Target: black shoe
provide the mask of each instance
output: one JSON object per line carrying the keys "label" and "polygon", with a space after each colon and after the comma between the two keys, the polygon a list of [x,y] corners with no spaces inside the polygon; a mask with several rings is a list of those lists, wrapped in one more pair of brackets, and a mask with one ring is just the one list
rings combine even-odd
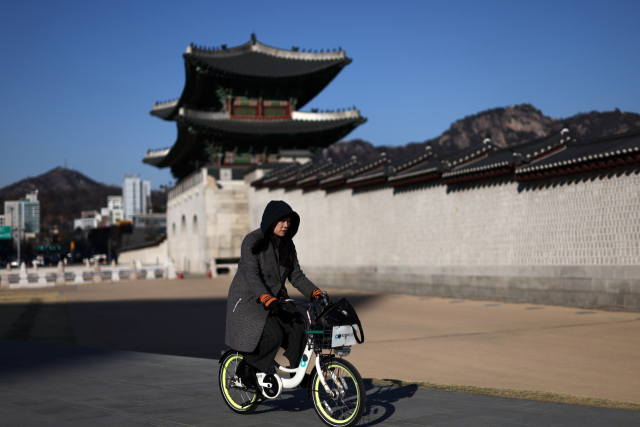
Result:
{"label": "black shoe", "polygon": [[258,386],[254,368],[243,360],[239,364],[237,369],[236,374],[241,381],[244,386],[248,389],[254,390],[254,391],[258,390]]}

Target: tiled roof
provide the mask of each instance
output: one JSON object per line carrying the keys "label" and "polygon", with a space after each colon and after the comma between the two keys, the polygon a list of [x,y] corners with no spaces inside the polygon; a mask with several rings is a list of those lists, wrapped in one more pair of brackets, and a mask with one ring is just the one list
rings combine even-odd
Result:
{"label": "tiled roof", "polygon": [[164,149],[154,150],[149,150],[146,154],[143,160],[144,163],[150,164],[155,166],[159,165],[169,152],[171,150],[168,148]]}
{"label": "tiled roof", "polygon": [[241,119],[231,118],[211,119],[204,116],[197,117],[185,114],[184,120],[190,123],[197,125],[219,132],[235,134],[256,135],[291,135],[310,134],[327,131],[333,131],[338,130],[345,135],[355,128],[367,120],[359,115],[341,119],[316,120],[274,119]]}
{"label": "tiled roof", "polygon": [[355,187],[385,182],[394,187],[419,183],[428,180],[440,178],[446,183],[455,183],[515,173],[515,180],[530,180],[640,163],[640,131],[589,141],[575,141],[566,128],[561,133],[518,145],[499,149],[487,141],[481,146],[477,145],[441,159],[430,151],[409,159],[391,163],[385,155],[366,165],[359,165],[354,155],[351,161],[332,167],[325,165],[321,172],[316,164],[304,173],[289,174],[283,179],[284,174],[279,175],[280,186],[286,180],[287,185],[296,185],[302,188],[318,184],[324,189],[340,186]]}
{"label": "tiled roof", "polygon": [[180,98],[174,101],[157,103],[149,113],[164,120],[175,120],[180,107],[202,107],[219,109],[220,105],[212,101],[218,97],[202,94],[202,87],[217,88],[229,95],[244,95],[269,99],[283,99],[296,98],[296,108],[302,108],[331,82],[343,68],[352,61],[341,48],[318,52],[306,52],[294,47],[290,50],[275,48],[261,43],[252,35],[251,40],[243,45],[231,48],[221,47],[211,48],[197,47],[193,45],[187,46],[187,52],[183,55],[186,72],[186,81]]}
{"label": "tiled roof", "polygon": [[632,164],[640,162],[640,131],[583,142],[572,140],[566,144],[566,149],[562,150],[531,164],[516,168],[516,179],[521,180],[536,179],[583,172]]}
{"label": "tiled roof", "polygon": [[482,156],[476,157],[474,161],[471,157],[466,163],[464,163],[453,170],[442,173],[442,177],[445,182],[450,183],[466,181],[508,174],[513,172],[513,168],[518,165],[537,161],[537,160],[553,153],[571,140],[568,129],[563,129],[560,133],[505,148],[493,148],[485,151]]}
{"label": "tiled roof", "polygon": [[[286,174],[281,174],[275,178],[277,179],[274,186],[283,187],[288,187],[295,184],[299,176],[305,172],[310,170],[314,168],[313,162],[309,161],[298,168]],[[270,184],[265,182],[265,186]]]}
{"label": "tiled roof", "polygon": [[476,161],[472,161],[458,169],[452,171],[448,171],[442,174],[442,177],[445,182],[456,182],[482,178],[485,177],[506,174],[512,171],[514,160],[513,153],[507,149],[502,150],[488,151],[485,156]]}
{"label": "tiled roof", "polygon": [[359,163],[356,156],[352,156],[350,160],[338,165],[332,163],[327,165],[327,169],[323,170],[309,171],[309,173],[302,177],[296,184],[300,187],[308,187],[316,185],[326,180],[330,181],[332,177],[338,176],[342,176],[343,173],[359,165]]}
{"label": "tiled roof", "polygon": [[325,189],[340,185],[353,175],[354,169],[360,168],[360,163],[355,155],[350,160],[339,166],[326,172],[323,178],[320,179],[318,183],[321,188]]}
{"label": "tiled roof", "polygon": [[346,181],[347,186],[352,187],[357,187],[367,185],[371,185],[386,181],[390,171],[389,168],[390,160],[383,151],[378,159],[360,167],[353,169],[352,173]]}
{"label": "tiled roof", "polygon": [[279,184],[279,181],[290,176],[295,176],[303,166],[296,162],[292,167],[281,171],[277,174],[264,179],[261,185],[269,187],[276,186]]}
{"label": "tiled roof", "polygon": [[515,163],[516,165],[520,165],[524,163],[530,163],[535,161],[554,152],[569,142],[571,139],[570,130],[565,128],[560,132],[552,135],[509,147],[510,150],[514,153]]}
{"label": "tiled roof", "polygon": [[331,157],[325,161],[319,164],[315,164],[312,162],[306,163],[304,167],[299,169],[296,174],[292,174],[289,176],[283,177],[282,176],[278,182],[278,186],[285,187],[289,187],[298,184],[300,180],[310,176],[314,176],[318,174],[322,171],[334,166]]}
{"label": "tiled roof", "polygon": [[177,107],[179,103],[179,99],[175,100],[161,103],[156,103],[150,113],[150,114],[158,117],[164,120],[169,120],[175,112]]}
{"label": "tiled roof", "polygon": [[240,46],[226,49],[204,49],[191,46],[186,51],[185,58],[193,60],[197,63],[225,73],[264,78],[285,78],[296,77],[320,72],[335,67],[341,68],[351,62],[344,51],[320,53],[304,52],[274,48],[261,43],[254,39]]}
{"label": "tiled roof", "polygon": [[301,165],[295,161],[294,163],[272,163],[272,170],[266,173],[260,178],[251,182],[251,185],[255,187],[260,187],[264,186],[264,182],[271,179],[276,178],[281,174],[286,174],[296,169]]}
{"label": "tiled roof", "polygon": [[455,153],[446,156],[442,156],[442,163],[449,169],[454,170],[461,167],[479,157],[496,148],[491,142],[489,138],[485,138],[481,144],[474,144],[467,148]]}
{"label": "tiled roof", "polygon": [[399,172],[397,172],[388,178],[389,184],[393,186],[412,184],[436,178],[440,176],[445,167],[440,159],[437,156],[434,155],[425,157],[409,166],[405,167]]}
{"label": "tiled roof", "polygon": [[441,171],[442,163],[433,152],[431,145],[425,145],[425,151],[417,156],[415,155],[398,161],[394,161],[390,167],[388,179],[389,184],[393,186],[402,185],[420,180],[433,178],[430,174]]}

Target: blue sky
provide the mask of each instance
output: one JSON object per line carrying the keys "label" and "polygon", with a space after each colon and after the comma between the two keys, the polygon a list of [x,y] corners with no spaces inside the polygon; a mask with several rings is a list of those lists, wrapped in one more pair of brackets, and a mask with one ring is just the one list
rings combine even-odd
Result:
{"label": "blue sky", "polygon": [[148,148],[170,147],[176,139],[176,126],[147,114],[156,101],[179,97],[184,83],[183,54],[188,43],[210,46],[244,44],[254,31],[262,43],[283,48],[324,49],[342,47],[353,60],[322,93],[304,108],[336,109],[355,105],[369,121],[347,137],[361,138],[377,145],[398,145],[433,138],[447,129],[453,121],[486,109],[531,102],[545,114],[559,118],[594,110],[640,111],[640,25],[640,1],[421,1],[326,1],[320,2],[280,1],[186,2],[165,1],[53,2],[4,2],[0,16],[0,86],[2,131],[0,135],[0,187],[65,164],[101,182],[120,186],[125,172],[151,179],[154,189],[173,180],[169,172],[140,163]]}

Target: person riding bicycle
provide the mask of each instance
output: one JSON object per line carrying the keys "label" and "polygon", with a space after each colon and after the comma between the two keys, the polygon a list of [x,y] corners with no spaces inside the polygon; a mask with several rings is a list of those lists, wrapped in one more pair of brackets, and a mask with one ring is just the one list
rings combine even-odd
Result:
{"label": "person riding bicycle", "polygon": [[230,286],[227,304],[225,343],[235,350],[243,354],[243,360],[237,370],[238,375],[243,384],[250,388],[257,388],[255,372],[270,373],[278,349],[282,346],[285,350],[284,355],[289,361],[291,367],[298,367],[305,343],[304,322],[300,313],[293,308],[279,305],[279,298],[288,298],[285,282],[287,278],[306,298],[323,298],[322,292],[304,274],[299,265],[295,248],[292,239],[299,229],[300,216],[284,201],[272,201],[266,206],[259,229],[254,230],[245,237],[241,246],[241,256],[237,272]]}

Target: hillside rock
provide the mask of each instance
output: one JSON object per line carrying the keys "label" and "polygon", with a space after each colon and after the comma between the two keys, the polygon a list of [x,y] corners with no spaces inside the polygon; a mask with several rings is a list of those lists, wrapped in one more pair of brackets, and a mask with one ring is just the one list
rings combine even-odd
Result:
{"label": "hillside rock", "polygon": [[430,144],[437,154],[445,156],[479,143],[487,136],[490,136],[493,143],[499,147],[506,147],[526,142],[558,132],[566,125],[571,129],[571,135],[579,141],[585,141],[633,131],[640,131],[640,115],[635,113],[624,113],[618,110],[612,111],[583,113],[561,120],[547,116],[530,104],[522,104],[501,108],[490,109],[454,122],[449,129],[439,136],[419,144],[415,143],[395,147],[374,146],[364,140],[341,141],[325,149],[316,157],[316,161],[330,156],[338,163],[344,161],[354,154],[363,162],[371,161],[385,151],[391,159],[401,159],[414,156],[422,153],[426,144]]}
{"label": "hillside rock", "polygon": [[469,147],[473,144],[480,143],[486,136],[490,136],[493,143],[499,147],[505,147],[549,135],[557,123],[556,119],[543,115],[541,111],[529,104],[522,104],[488,110],[464,118],[453,123],[450,128],[439,137],[428,141],[436,151],[451,153]]}
{"label": "hillside rock", "polygon": [[[640,130],[640,114],[632,113],[624,113],[617,109],[613,111],[600,112],[594,111],[587,113],[581,113],[561,121],[567,124],[571,130],[571,133],[579,140],[587,140],[606,137],[629,132]],[[557,125],[554,130],[558,131]]]}

